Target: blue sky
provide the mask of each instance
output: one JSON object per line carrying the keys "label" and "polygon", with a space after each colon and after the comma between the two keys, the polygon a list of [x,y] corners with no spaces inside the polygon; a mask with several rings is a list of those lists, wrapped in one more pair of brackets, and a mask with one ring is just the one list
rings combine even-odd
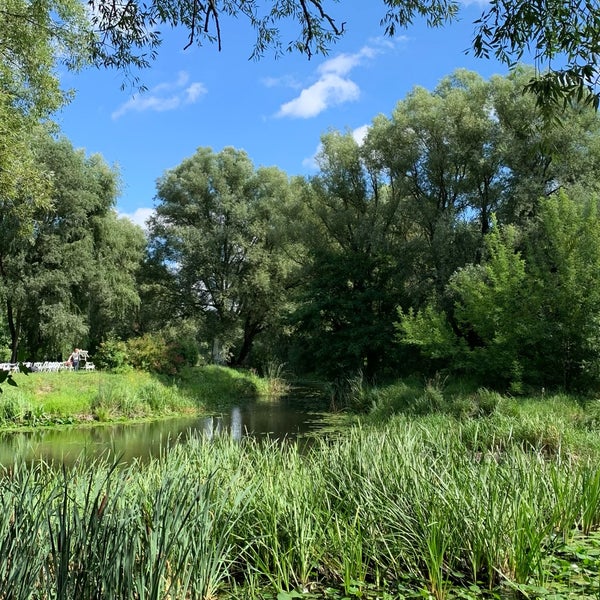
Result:
{"label": "blue sky", "polygon": [[491,60],[476,59],[468,51],[473,35],[473,21],[481,15],[482,5],[474,2],[463,7],[459,21],[436,30],[417,23],[394,39],[384,38],[380,20],[383,15],[383,4],[359,0],[350,0],[332,5],[332,12],[347,24],[345,37],[324,57],[316,54],[311,60],[300,54],[287,54],[277,59],[269,52],[259,61],[248,60],[253,44],[253,32],[241,20],[222,21],[222,52],[212,45],[183,49],[187,42],[185,31],[169,31],[153,66],[139,73],[148,91],[136,95],[130,87],[122,91],[123,73],[95,69],[62,75],[63,86],[76,90],[75,99],[55,119],[76,148],[84,148],[88,154],[100,153],[110,165],[119,165],[123,187],[116,209],[141,224],[155,205],[156,181],[167,170],[177,166],[200,147],[210,147],[216,152],[229,145],[246,151],[256,167],[274,165],[291,175],[316,173],[313,160],[321,135],[330,129],[355,131],[358,136],[377,114],[390,115],[395,105],[416,85],[432,90],[443,77],[460,68],[470,69],[487,78],[494,74],[507,74],[507,68]]}

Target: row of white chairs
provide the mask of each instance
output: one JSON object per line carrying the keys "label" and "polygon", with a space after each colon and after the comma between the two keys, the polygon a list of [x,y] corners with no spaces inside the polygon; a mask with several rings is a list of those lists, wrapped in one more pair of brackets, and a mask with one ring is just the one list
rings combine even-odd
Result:
{"label": "row of white chairs", "polygon": [[[44,361],[42,362],[24,362],[23,364],[29,369],[33,371],[46,372],[56,372],[64,370],[73,370],[73,366],[59,361]],[[9,371],[13,373],[19,372],[19,363],[0,363],[0,370]],[[85,371],[95,370],[95,365],[87,360],[80,370],[87,370]]]}
{"label": "row of white chairs", "polygon": [[42,362],[24,363],[27,367],[33,371],[48,372],[57,372],[61,370],[67,370],[65,363],[57,361],[46,361]]}

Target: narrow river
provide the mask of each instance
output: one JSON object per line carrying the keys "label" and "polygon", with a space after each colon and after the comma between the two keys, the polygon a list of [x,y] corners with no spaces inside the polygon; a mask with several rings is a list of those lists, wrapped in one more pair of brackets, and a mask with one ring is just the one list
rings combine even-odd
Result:
{"label": "narrow river", "polygon": [[145,423],[75,427],[0,434],[0,465],[8,466],[16,461],[32,462],[39,459],[69,465],[82,456],[90,460],[103,455],[120,456],[124,462],[156,456],[167,447],[177,443],[184,443],[189,436],[201,433],[208,437],[221,433],[240,439],[247,436],[296,439],[319,429],[323,424],[320,414],[309,410],[301,398],[288,397],[275,402],[259,402],[230,407],[212,416],[204,417],[171,418]]}

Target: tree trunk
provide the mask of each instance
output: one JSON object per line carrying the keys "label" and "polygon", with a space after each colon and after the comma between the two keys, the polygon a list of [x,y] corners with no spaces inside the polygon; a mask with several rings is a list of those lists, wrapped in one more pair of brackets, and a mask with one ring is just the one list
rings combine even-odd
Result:
{"label": "tree trunk", "polygon": [[8,325],[11,338],[11,357],[10,362],[15,364],[18,360],[18,348],[20,333],[20,314],[18,310],[16,321],[11,300],[7,300],[6,304]]}
{"label": "tree trunk", "polygon": [[242,344],[238,353],[234,360],[232,362],[232,366],[241,366],[247,358],[252,348],[254,340],[260,331],[262,331],[262,326],[258,323],[254,323],[247,319],[244,326],[244,336]]}

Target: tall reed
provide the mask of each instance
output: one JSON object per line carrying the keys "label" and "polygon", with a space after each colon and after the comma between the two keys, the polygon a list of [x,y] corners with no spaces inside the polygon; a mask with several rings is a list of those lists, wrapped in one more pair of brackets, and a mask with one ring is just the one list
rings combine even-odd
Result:
{"label": "tall reed", "polygon": [[245,440],[238,442],[221,434],[209,440],[199,437],[171,449],[146,464],[119,465],[118,460],[76,465],[70,471],[41,464],[17,467],[0,475],[0,598],[49,598],[167,600],[194,598],[288,596],[333,588],[348,596],[369,596],[371,588],[391,592],[399,587],[440,600],[451,597],[454,589],[486,588],[494,593],[506,586],[546,585],[548,556],[562,551],[573,537],[591,535],[600,523],[600,477],[595,461],[571,451],[559,432],[551,453],[546,438],[515,436],[516,428],[499,421],[482,421],[476,426],[443,415],[419,418],[397,417],[380,426],[357,425],[336,436],[317,439],[305,450],[288,442]]}

